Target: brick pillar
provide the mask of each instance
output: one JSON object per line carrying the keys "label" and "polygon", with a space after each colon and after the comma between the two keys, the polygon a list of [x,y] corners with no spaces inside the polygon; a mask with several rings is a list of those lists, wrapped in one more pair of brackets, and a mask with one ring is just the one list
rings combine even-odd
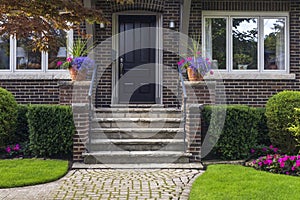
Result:
{"label": "brick pillar", "polygon": [[73,161],[78,162],[82,162],[83,160],[82,153],[86,151],[86,147],[85,145],[88,140],[89,116],[89,111],[88,92],[90,84],[90,81],[68,81],[59,83],[59,92],[60,96],[59,98],[60,104],[65,105],[72,105],[74,123],[75,123],[76,130],[75,134],[73,138]]}
{"label": "brick pillar", "polygon": [[215,93],[216,81],[196,81],[198,82],[186,81],[185,84],[187,92],[188,99],[187,100],[187,114],[186,131],[187,151],[193,155],[190,158],[190,162],[201,162],[201,112],[204,105],[208,105],[215,104]]}

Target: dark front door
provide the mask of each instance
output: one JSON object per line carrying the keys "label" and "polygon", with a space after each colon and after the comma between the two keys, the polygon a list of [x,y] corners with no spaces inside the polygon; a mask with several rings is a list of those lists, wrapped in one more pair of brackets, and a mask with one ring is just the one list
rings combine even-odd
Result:
{"label": "dark front door", "polygon": [[155,69],[156,53],[155,49],[156,43],[156,33],[155,29],[156,25],[156,16],[149,16],[121,15],[119,18],[119,59],[119,103],[130,103],[134,104],[149,103],[155,103]]}

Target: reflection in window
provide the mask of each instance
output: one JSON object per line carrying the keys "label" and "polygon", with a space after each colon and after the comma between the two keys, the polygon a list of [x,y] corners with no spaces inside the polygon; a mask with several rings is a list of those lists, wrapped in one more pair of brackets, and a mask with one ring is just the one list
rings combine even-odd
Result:
{"label": "reflection in window", "polygon": [[0,70],[9,70],[10,68],[10,40],[9,38],[1,37],[0,38]]}
{"label": "reflection in window", "polygon": [[17,57],[17,70],[41,70],[41,52],[37,51],[33,51],[33,48],[32,43],[30,38],[26,38],[28,39],[21,39],[17,40],[16,59]]}
{"label": "reflection in window", "polygon": [[226,69],[226,19],[224,18],[206,18],[205,23],[205,36],[206,34],[205,41],[205,50],[206,56],[212,60],[212,63],[215,64],[214,68],[215,67],[219,69]]}
{"label": "reflection in window", "polygon": [[54,43],[50,44],[50,45],[48,53],[48,69],[51,70],[61,69],[60,65],[57,64],[60,62],[64,62],[66,61],[67,53],[67,32],[63,30],[56,30],[56,43]]}
{"label": "reflection in window", "polygon": [[274,70],[278,69],[283,70],[285,69],[284,63],[285,65],[285,31],[284,33],[285,25],[285,20],[283,19],[264,19],[264,69],[267,70]]}
{"label": "reflection in window", "polygon": [[243,70],[247,69],[249,70],[258,69],[257,59],[258,43],[258,20],[255,18],[234,18],[232,21],[232,25],[233,25],[232,29],[233,45],[233,69],[236,70]]}

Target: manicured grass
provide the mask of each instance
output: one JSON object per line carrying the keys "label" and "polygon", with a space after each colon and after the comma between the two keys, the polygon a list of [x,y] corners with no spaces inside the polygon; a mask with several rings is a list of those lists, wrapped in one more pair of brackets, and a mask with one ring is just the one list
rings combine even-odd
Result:
{"label": "manicured grass", "polygon": [[211,165],[203,175],[202,175],[194,182],[190,196],[190,200],[204,200],[209,199],[227,200],[240,199],[244,200],[251,199],[263,200],[286,199],[298,199],[300,195],[300,177],[295,177],[284,175],[272,174],[267,172],[259,171],[249,167],[245,167],[237,165]]}
{"label": "manicured grass", "polygon": [[32,185],[49,182],[53,181],[58,179],[67,173],[68,169],[68,161],[60,160],[53,160],[31,159],[13,159],[11,160],[0,160],[0,188],[5,188],[23,186]]}

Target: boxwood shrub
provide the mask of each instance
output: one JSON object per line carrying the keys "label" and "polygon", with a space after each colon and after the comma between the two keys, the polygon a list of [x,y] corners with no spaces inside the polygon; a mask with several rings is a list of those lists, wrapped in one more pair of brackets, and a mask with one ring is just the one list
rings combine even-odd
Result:
{"label": "boxwood shrub", "polygon": [[[220,116],[223,112],[225,105],[218,105],[216,106],[205,106],[202,112],[202,117],[204,121],[204,127],[213,126],[206,132],[206,137],[210,137],[212,138],[216,137],[216,130],[221,130],[220,136],[217,142],[214,147],[213,152],[215,154],[219,157],[223,159],[229,160],[240,159],[247,159],[250,155],[250,149],[258,144],[260,135],[265,133],[259,134],[261,127],[266,127],[261,124],[262,120],[263,110],[246,106],[234,105],[226,106],[226,116],[225,121],[223,129],[219,122]],[[214,109],[214,115],[212,115],[212,109]],[[269,139],[265,138],[264,137],[264,141]]]}
{"label": "boxwood shrub", "polygon": [[13,95],[8,91],[2,88],[0,88],[0,147],[5,145],[9,142],[10,138],[15,131],[16,124],[17,118],[17,103]]}
{"label": "boxwood shrub", "polygon": [[51,158],[71,158],[72,155],[73,137],[75,129],[71,107],[67,106],[53,105],[30,105],[28,109],[27,116],[28,120],[30,144],[30,149],[32,154],[38,157]]}
{"label": "boxwood shrub", "polygon": [[266,112],[267,122],[269,130],[269,134],[272,144],[280,149],[284,153],[289,153],[293,154],[298,152],[297,147],[297,143],[293,134],[293,133],[288,130],[290,126],[294,124],[295,122],[296,111],[295,108],[300,108],[300,91],[284,91],[276,94],[269,99],[266,105]]}

